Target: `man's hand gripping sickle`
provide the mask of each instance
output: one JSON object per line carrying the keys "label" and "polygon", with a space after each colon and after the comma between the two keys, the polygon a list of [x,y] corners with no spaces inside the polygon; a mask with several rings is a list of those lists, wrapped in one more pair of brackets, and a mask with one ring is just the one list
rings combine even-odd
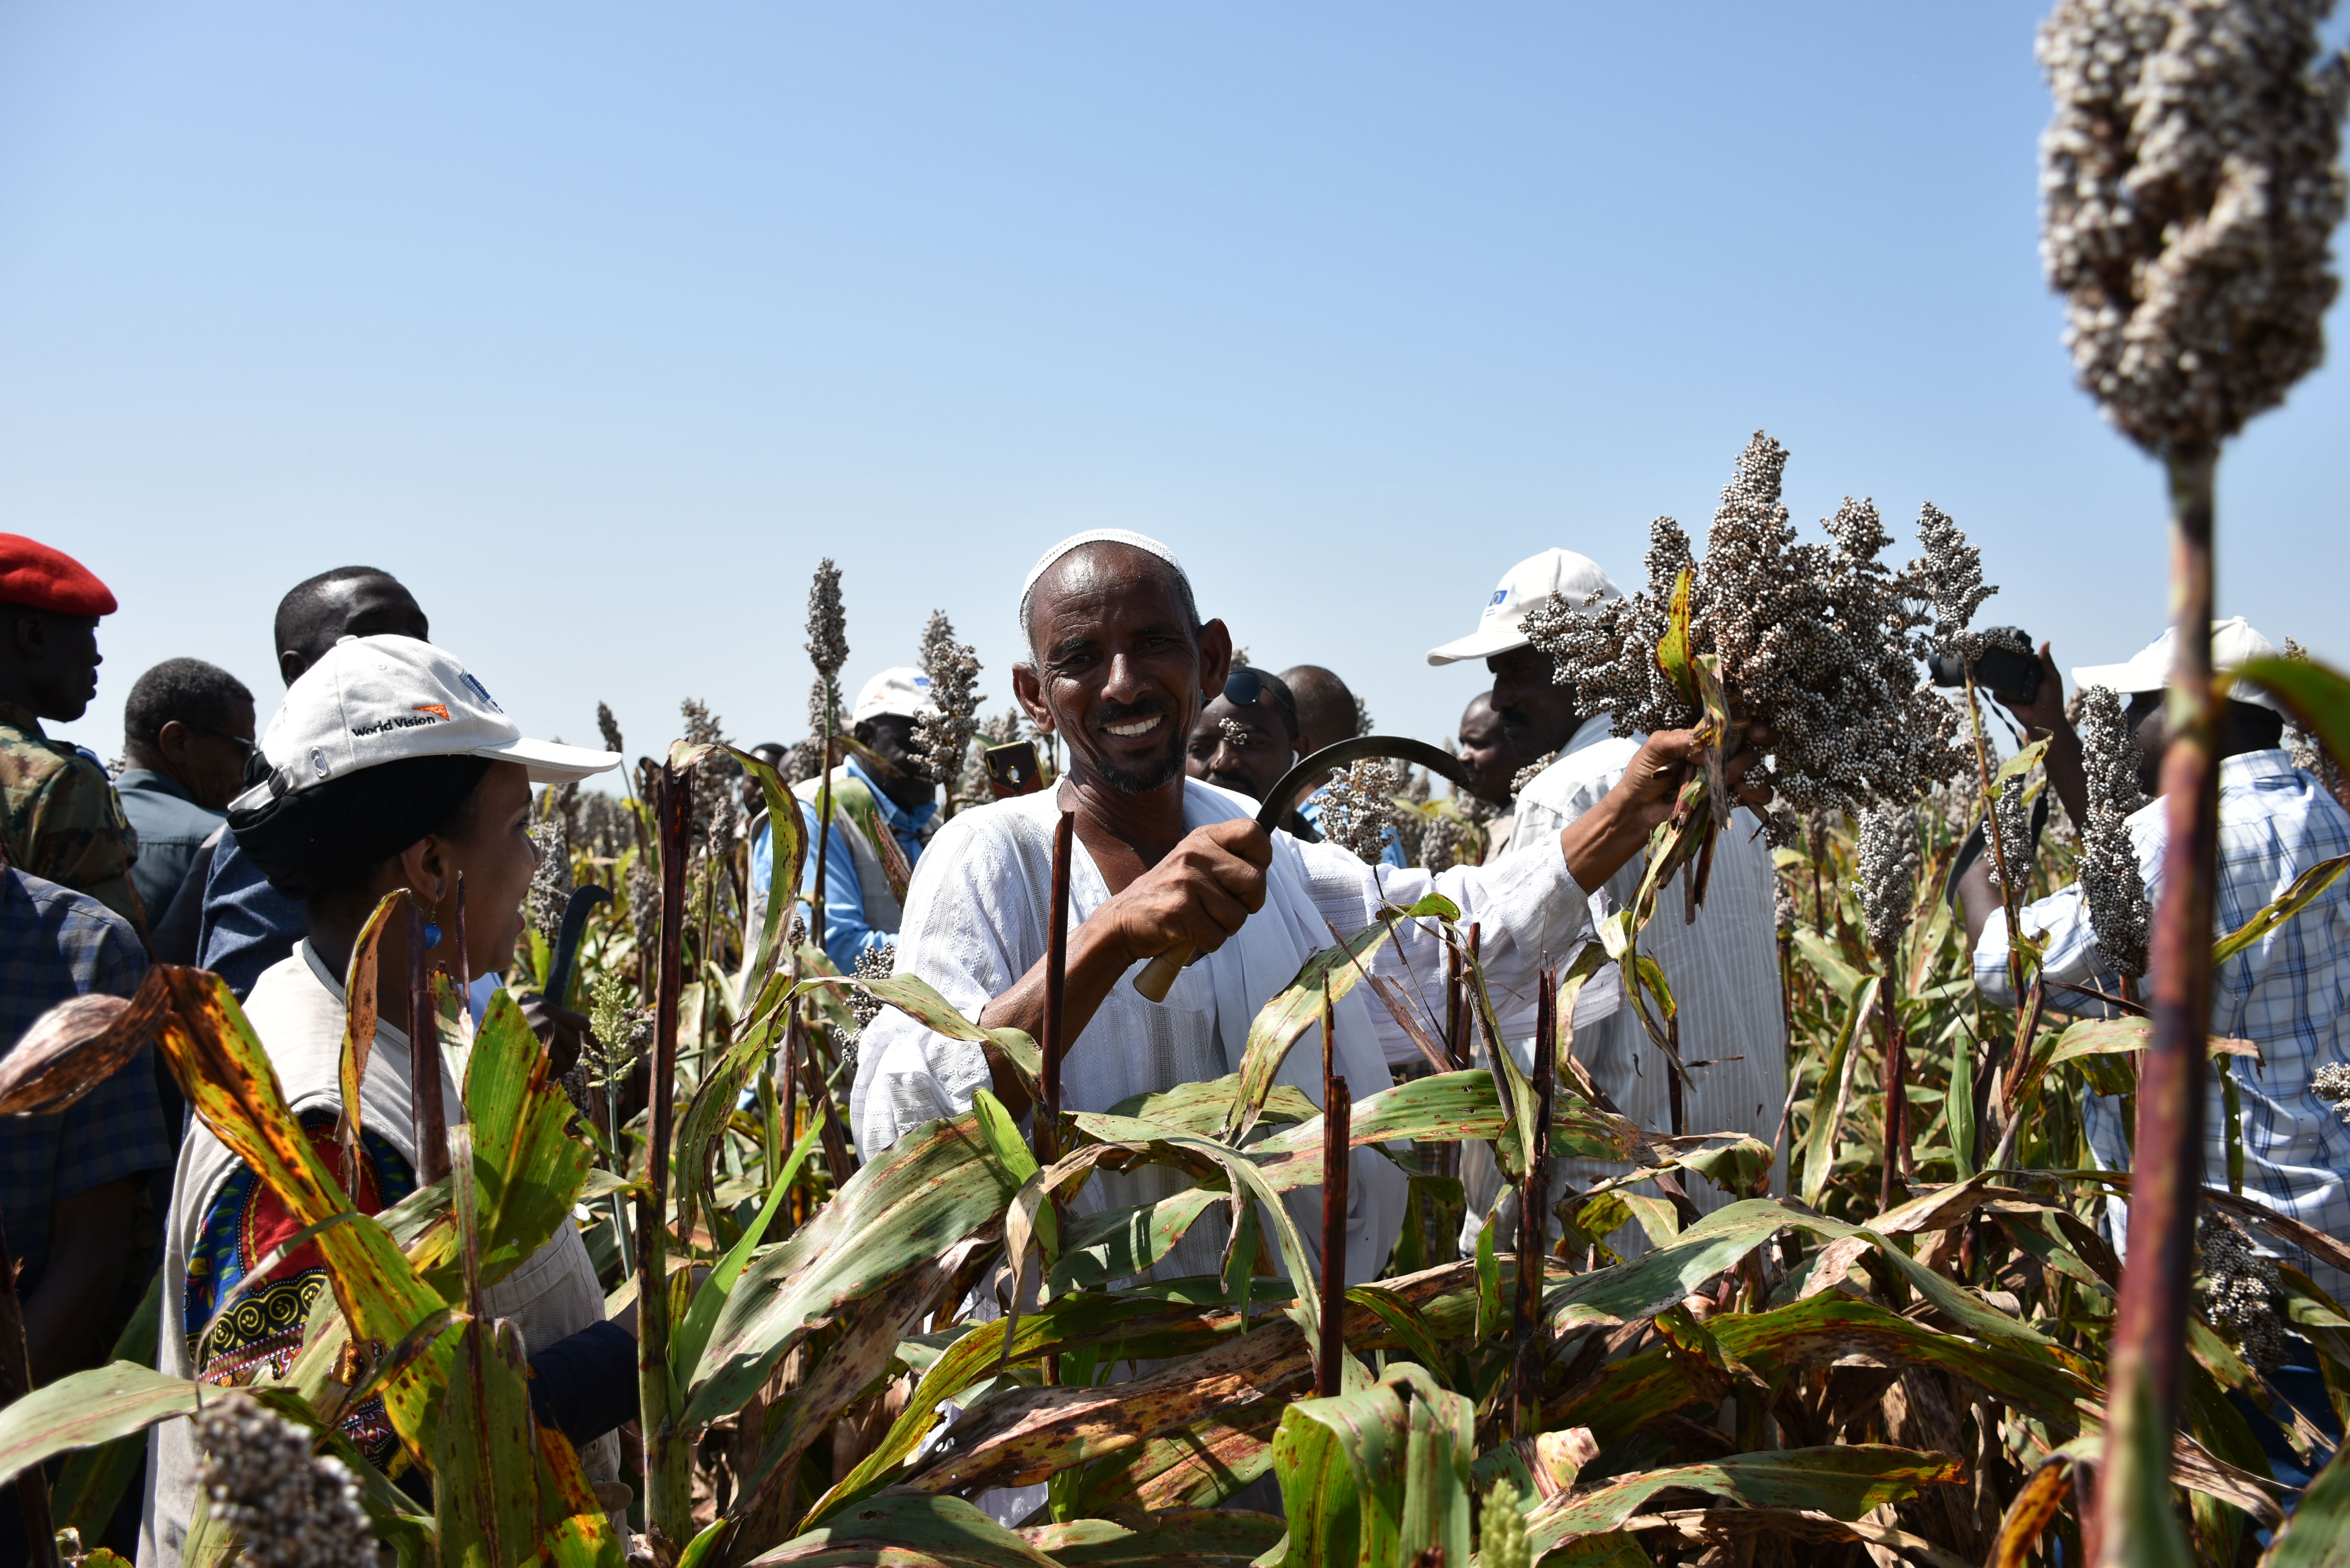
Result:
{"label": "man's hand gripping sickle", "polygon": [[[1235,819],[1195,829],[1070,931],[1065,1008],[1066,1038],[1080,1035],[1114,983],[1139,961],[1177,949],[1215,951],[1264,903],[1272,848],[1271,834],[1255,820]],[[1700,748],[1694,732],[1659,732],[1646,742],[1614,791],[1562,832],[1559,843],[1571,876],[1586,890],[1596,888],[1644,848],[1650,832],[1670,815]],[[1019,1028],[1035,1034],[1042,1022],[1045,965],[1042,961],[983,1011],[984,1026]],[[1747,747],[1733,755],[1726,771],[1740,801],[1760,808],[1770,799],[1767,773],[1760,768],[1760,752],[1773,738],[1767,728],[1750,726]],[[1017,1115],[1029,1100],[1014,1074],[994,1074],[994,1092]]]}
{"label": "man's hand gripping sickle", "polygon": [[[1356,737],[1321,749],[1295,763],[1265,794],[1254,824],[1267,838],[1275,826],[1286,820],[1312,783],[1338,768],[1367,760],[1390,758],[1414,763],[1444,777],[1461,789],[1472,784],[1466,766],[1456,755],[1417,741],[1400,737],[1368,735]],[[1134,982],[1137,991],[1152,1002],[1163,1002],[1177,975],[1201,948],[1198,943],[1177,943],[1161,950]]]}
{"label": "man's hand gripping sickle", "polygon": [[[1271,859],[1267,820],[1279,821],[1292,806],[1287,777],[1271,792],[1253,832],[1236,832],[1243,825],[1229,822],[1196,831],[1157,869],[1128,889],[1129,896],[1178,860],[1204,836],[1213,834],[1222,860],[1205,857],[1182,868],[1154,898],[1176,898],[1189,888],[1202,901],[1198,910],[1167,910],[1148,929],[1180,938],[1157,950],[1158,956],[1135,981],[1137,989],[1153,1001],[1163,1001],[1176,974],[1197,950],[1214,950],[1263,900],[1263,868]],[[1625,776],[1601,803],[1563,831],[1560,842],[1571,876],[1586,890],[1598,888],[1644,847],[1651,832],[1671,815],[1692,766],[1700,765],[1705,750],[1698,732],[1684,730],[1653,734],[1629,764]],[[1438,769],[1461,784],[1458,760],[1414,742],[1367,736],[1318,753],[1300,763],[1292,777],[1311,777],[1336,763],[1358,759],[1335,755],[1343,750],[1370,748],[1372,755],[1401,755]],[[1724,770],[1737,800],[1759,809],[1767,805],[1772,794],[1761,753],[1776,737],[1767,725],[1752,724]],[[1249,898],[1242,901],[1218,866],[1244,855],[1250,868]]]}

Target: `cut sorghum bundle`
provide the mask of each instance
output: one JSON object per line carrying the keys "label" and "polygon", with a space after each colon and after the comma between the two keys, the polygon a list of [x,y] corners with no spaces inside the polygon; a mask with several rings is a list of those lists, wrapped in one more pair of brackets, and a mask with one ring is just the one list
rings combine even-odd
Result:
{"label": "cut sorghum bundle", "polygon": [[241,1562],[265,1568],[373,1568],[377,1545],[361,1504],[359,1482],[338,1458],[313,1455],[311,1434],[239,1390],[205,1406],[194,1419],[196,1442],[201,1453],[196,1468],[197,1489],[212,1517],[237,1532],[244,1542]]}
{"label": "cut sorghum bundle", "polygon": [[2080,693],[2074,722],[2081,742],[2088,802],[2088,821],[2083,829],[2077,872],[2101,960],[2116,972],[2134,977],[2144,974],[2152,912],[2137,855],[2125,820],[2146,803],[2138,783],[2137,756],[2117,695],[2103,687],[2089,687]]}
{"label": "cut sorghum bundle", "polygon": [[1528,637],[1555,659],[1555,679],[1575,688],[1582,708],[1610,711],[1617,734],[1696,726],[1705,715],[1694,685],[1669,670],[1659,650],[1677,636],[1676,591],[1688,576],[1687,652],[1692,663],[1711,656],[1730,719],[1769,722],[1778,732],[1772,784],[1792,812],[1910,802],[1961,765],[1956,711],[1921,680],[1919,662],[1938,646],[1966,651],[1968,621],[1983,598],[1979,552],[1940,512],[1927,506],[1918,525],[1926,555],[1897,571],[1878,559],[1890,542],[1871,503],[1848,499],[1825,524],[1828,543],[1800,543],[1780,494],[1787,451],[1759,431],[1740,458],[1709,530],[1707,554],[1699,560],[1677,521],[1662,516],[1652,524],[1648,587],[1626,598],[1571,605],[1555,597],[1526,618]]}

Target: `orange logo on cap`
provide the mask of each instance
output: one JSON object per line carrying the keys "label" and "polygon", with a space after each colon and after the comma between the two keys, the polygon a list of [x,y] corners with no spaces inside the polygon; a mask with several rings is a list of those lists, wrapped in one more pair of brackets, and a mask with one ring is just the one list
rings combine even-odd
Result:
{"label": "orange logo on cap", "polygon": [[413,704],[411,711],[430,714],[443,722],[450,722],[450,714],[445,705],[438,703]]}

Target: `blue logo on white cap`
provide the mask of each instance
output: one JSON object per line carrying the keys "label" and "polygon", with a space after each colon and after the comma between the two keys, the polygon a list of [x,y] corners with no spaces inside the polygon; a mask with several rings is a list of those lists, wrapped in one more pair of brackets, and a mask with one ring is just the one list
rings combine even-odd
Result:
{"label": "blue logo on white cap", "polygon": [[1507,587],[1496,587],[1482,616],[1489,617],[1503,605],[1507,597]]}
{"label": "blue logo on white cap", "polygon": [[503,714],[503,709],[475,677],[469,671],[464,671],[460,673],[465,684],[493,711]]}

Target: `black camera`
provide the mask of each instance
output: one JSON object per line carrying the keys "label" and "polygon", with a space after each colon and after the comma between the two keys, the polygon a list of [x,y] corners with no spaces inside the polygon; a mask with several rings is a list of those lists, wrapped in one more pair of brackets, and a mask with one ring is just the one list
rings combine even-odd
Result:
{"label": "black camera", "polygon": [[[2030,637],[2019,628],[1995,628],[1983,634],[1983,647],[1970,668],[1975,685],[2002,699],[2011,698],[2027,704],[2036,697],[2043,670]],[[1933,685],[1952,688],[1965,685],[1969,670],[1954,654],[1938,651],[1929,657],[1929,671]]]}

